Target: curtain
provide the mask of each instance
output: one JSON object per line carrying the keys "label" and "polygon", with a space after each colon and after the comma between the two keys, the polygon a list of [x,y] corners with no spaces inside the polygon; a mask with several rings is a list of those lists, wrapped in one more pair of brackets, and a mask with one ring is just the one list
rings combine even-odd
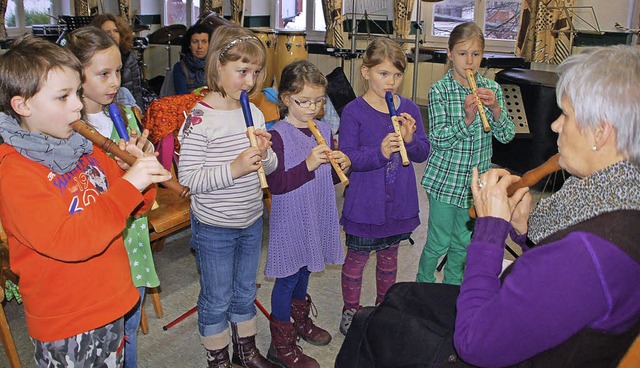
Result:
{"label": "curtain", "polygon": [[86,16],[90,15],[90,13],[89,9],[90,9],[88,0],[74,0],[73,3],[75,16]]}
{"label": "curtain", "polygon": [[200,0],[200,16],[205,16],[209,14],[210,12],[214,12],[219,15],[223,17],[223,0]]}
{"label": "curtain", "polygon": [[8,37],[5,24],[5,16],[7,5],[7,0],[0,0],[0,18],[1,16],[0,23],[0,39],[1,41],[5,41],[9,38]]}
{"label": "curtain", "polygon": [[131,0],[118,0],[119,15],[125,19],[126,19],[129,24],[132,24],[133,22],[131,18],[130,10],[131,8]]}
{"label": "curtain", "polygon": [[400,39],[407,39],[410,32],[411,20],[411,15],[413,8],[415,0],[394,0],[394,28],[396,37]]}
{"label": "curtain", "polygon": [[541,62],[559,64],[571,54],[572,40],[570,31],[571,27],[571,20],[565,7],[570,7],[574,5],[574,0],[523,0],[520,26],[516,46],[516,55],[524,57],[526,61]]}
{"label": "curtain", "polygon": [[343,24],[344,18],[342,14],[342,10],[343,0],[322,0],[323,11],[326,25],[325,42],[328,45],[337,48],[344,48]]}
{"label": "curtain", "polygon": [[236,24],[242,26],[244,9],[244,0],[231,0],[231,21]]}

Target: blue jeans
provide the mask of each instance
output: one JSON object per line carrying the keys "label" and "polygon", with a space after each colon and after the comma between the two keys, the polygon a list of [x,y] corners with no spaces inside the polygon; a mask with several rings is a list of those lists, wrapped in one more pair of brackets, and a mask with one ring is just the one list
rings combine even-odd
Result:
{"label": "blue jeans", "polygon": [[125,368],[137,368],[137,330],[140,324],[142,307],[142,303],[146,291],[146,287],[137,287],[140,294],[140,299],[133,309],[126,314],[124,320],[124,330],[125,340],[124,351],[125,355],[124,364]]}
{"label": "blue jeans", "polygon": [[200,284],[201,288],[198,300],[198,321],[200,336],[209,336],[221,333],[227,329],[229,322],[237,323],[251,320],[256,314],[254,302],[257,293],[256,278],[262,243],[262,218],[258,219],[255,223],[244,229],[225,228],[208,225],[197,220],[195,216],[191,215],[191,228],[192,232],[191,245],[195,251],[196,261],[200,271]]}

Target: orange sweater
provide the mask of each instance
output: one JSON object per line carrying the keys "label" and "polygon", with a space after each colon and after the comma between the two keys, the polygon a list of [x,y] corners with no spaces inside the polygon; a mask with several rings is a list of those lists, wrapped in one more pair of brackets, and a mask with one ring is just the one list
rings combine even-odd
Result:
{"label": "orange sweater", "polygon": [[24,157],[9,145],[3,143],[0,147],[0,216],[8,237],[11,269],[19,276],[19,285],[23,299],[29,335],[35,339],[48,342],[67,338],[106,325],[121,317],[133,307],[139,296],[131,280],[130,269],[122,235],[126,220],[131,214],[144,212],[151,206],[156,190],[151,188],[143,195],[127,181],[121,178],[123,171],[101,149],[94,147],[94,153],[82,156],[75,169],[63,175],[56,175],[44,166]]}

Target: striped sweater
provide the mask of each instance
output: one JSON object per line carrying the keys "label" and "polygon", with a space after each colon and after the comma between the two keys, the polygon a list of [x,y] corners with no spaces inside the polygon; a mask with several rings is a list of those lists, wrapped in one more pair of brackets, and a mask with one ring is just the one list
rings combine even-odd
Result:
{"label": "striped sweater", "polygon": [[[246,127],[241,109],[231,110],[215,110],[207,105],[198,102],[188,116],[180,132],[181,148],[178,170],[178,176],[180,183],[191,188],[191,210],[198,220],[209,225],[228,228],[246,228],[262,216],[263,209],[262,199],[263,195],[257,174],[253,172],[233,180],[231,172],[230,164],[242,151],[249,147],[249,141],[246,135]],[[267,175],[277,167],[277,156],[269,149],[267,159],[262,162]],[[256,129],[264,129],[264,115],[251,103],[253,120]]]}

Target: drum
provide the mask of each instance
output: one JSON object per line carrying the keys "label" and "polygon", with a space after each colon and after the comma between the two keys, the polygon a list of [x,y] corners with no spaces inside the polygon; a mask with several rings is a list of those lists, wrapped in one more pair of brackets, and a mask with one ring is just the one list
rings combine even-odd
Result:
{"label": "drum", "polygon": [[262,88],[267,88],[273,86],[273,81],[276,65],[276,31],[272,29],[265,27],[257,27],[255,28],[250,28],[256,36],[262,42],[265,47],[266,51],[266,77]]}
{"label": "drum", "polygon": [[285,66],[294,61],[303,59],[304,60],[308,59],[308,51],[306,43],[306,35],[304,31],[279,31],[277,36],[276,45],[276,70],[275,74],[276,80],[276,86],[279,82],[281,73]]}

